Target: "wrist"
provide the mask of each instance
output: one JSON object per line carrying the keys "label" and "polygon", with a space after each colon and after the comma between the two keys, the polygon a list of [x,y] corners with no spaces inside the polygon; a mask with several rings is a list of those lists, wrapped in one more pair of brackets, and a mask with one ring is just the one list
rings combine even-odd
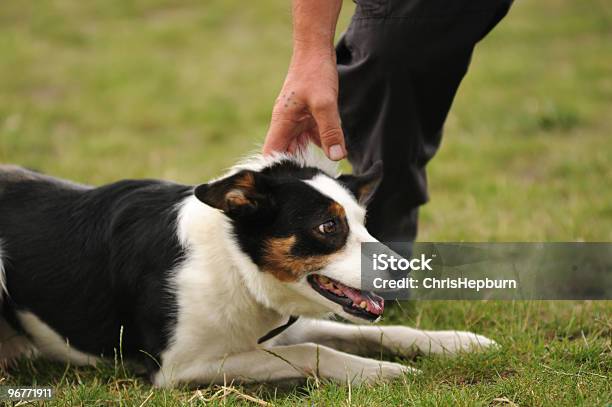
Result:
{"label": "wrist", "polygon": [[294,41],[292,59],[295,60],[310,60],[314,59],[321,60],[331,60],[335,61],[335,49],[331,40],[329,41],[324,40],[318,41],[301,40],[296,38]]}
{"label": "wrist", "polygon": [[335,66],[336,60],[336,55],[334,46],[320,43],[314,44],[307,44],[303,43],[299,44],[294,42],[295,43],[291,59],[290,65],[294,67],[297,66],[327,66],[331,65]]}

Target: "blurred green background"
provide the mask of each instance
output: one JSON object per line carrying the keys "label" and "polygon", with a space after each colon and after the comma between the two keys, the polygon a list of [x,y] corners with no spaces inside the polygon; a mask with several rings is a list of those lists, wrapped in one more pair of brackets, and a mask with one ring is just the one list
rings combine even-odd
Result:
{"label": "blurred green background", "polygon": [[[272,105],[282,83],[291,51],[290,7],[287,1],[261,0],[255,3],[232,0],[185,1],[63,0],[1,3],[0,11],[0,162],[12,162],[86,183],[99,184],[122,178],[143,177],[165,178],[187,183],[198,183],[218,174],[263,141]],[[477,47],[471,69],[461,86],[449,118],[442,148],[430,167],[431,202],[422,213],[420,240],[515,241],[562,240],[612,240],[612,145],[609,134],[612,129],[612,9],[603,1],[542,0],[516,3],[507,18]],[[345,2],[338,33],[346,27],[355,5]]]}
{"label": "blurred green background", "polygon": [[[61,0],[9,1],[0,2],[0,163],[11,162],[84,183],[99,184],[125,178],[164,178],[186,183],[201,183],[218,174],[263,142],[273,102],[284,79],[291,50],[290,1],[186,0]],[[477,47],[470,70],[459,91],[447,123],[442,148],[428,169],[432,201],[421,212],[420,241],[612,241],[612,9],[605,0],[518,0],[504,21]],[[450,360],[422,358],[411,362],[425,372],[400,383],[365,391],[338,386],[315,386],[277,398],[276,390],[256,393],[278,404],[295,405],[306,397],[317,405],[348,404],[367,405],[419,404],[428,405],[602,405],[612,400],[612,302],[511,302],[428,302],[417,304],[409,314],[394,308],[385,320],[428,329],[470,329],[494,338],[503,346],[496,352]],[[3,375],[0,382],[17,384],[52,383],[64,393],[52,405],[115,404],[183,405],[203,400],[189,390],[151,391],[146,381],[113,367],[67,369],[65,365],[23,362],[12,377]],[[347,25],[355,4],[345,1],[339,32]],[[244,398],[225,395],[210,402],[219,405]]]}

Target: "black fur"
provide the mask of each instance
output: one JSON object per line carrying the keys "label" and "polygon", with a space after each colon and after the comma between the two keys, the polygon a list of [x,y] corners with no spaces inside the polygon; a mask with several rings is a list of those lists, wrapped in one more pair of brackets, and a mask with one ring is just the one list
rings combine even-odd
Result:
{"label": "black fur", "polygon": [[96,355],[112,356],[119,348],[120,330],[123,326],[122,348],[124,355],[142,360],[150,369],[157,365],[142,350],[155,357],[165,348],[174,323],[175,295],[166,289],[167,273],[179,262],[184,254],[176,238],[176,205],[193,191],[191,187],[153,180],[123,181],[97,188],[78,186],[30,172],[11,173],[0,170],[0,237],[9,295],[5,295],[2,311],[4,317],[16,325],[15,311],[28,309],[70,342],[76,349]]}
{"label": "black fur", "polygon": [[[305,257],[332,253],[344,246],[348,233],[348,226],[331,199],[302,182],[321,173],[317,168],[304,168],[288,160],[271,165],[260,172],[245,171],[216,182],[194,187],[153,180],[127,180],[96,188],[75,184],[14,167],[0,167],[0,242],[8,292],[3,296],[2,313],[4,318],[18,330],[22,330],[16,317],[16,311],[30,311],[68,341],[72,347],[89,354],[113,357],[121,345],[124,356],[143,361],[151,373],[157,369],[160,354],[166,349],[176,323],[177,296],[168,283],[170,273],[186,255],[178,242],[176,233],[178,205],[193,193],[203,202],[224,211],[232,221],[236,242],[261,268],[267,242],[275,238],[296,237],[291,256]],[[348,187],[361,188],[374,178],[369,174],[365,183],[355,176],[344,179]],[[339,226],[334,232],[319,233],[319,226],[330,221],[337,222]]]}
{"label": "black fur", "polygon": [[[242,250],[259,266],[265,268],[264,259],[267,244],[272,238],[296,237],[296,242],[290,254],[297,257],[306,257],[330,254],[344,246],[349,232],[345,219],[338,219],[329,209],[334,201],[302,181],[323,173],[320,169],[309,167],[302,167],[291,161],[281,161],[257,173],[250,171],[242,171],[234,175],[211,184],[206,184],[196,188],[196,196],[202,201],[225,212],[232,219],[236,238]],[[339,226],[337,233],[321,236],[317,229],[319,225],[329,221],[337,222]],[[225,197],[239,189],[246,199],[242,208],[237,205],[227,203]],[[246,187],[242,181],[250,174],[254,183]]]}
{"label": "black fur", "polygon": [[357,176],[348,174],[338,177],[338,181],[344,185],[356,198],[363,206],[367,206],[371,200],[382,180],[383,174],[383,165],[382,161],[376,161],[367,171],[362,174]]}

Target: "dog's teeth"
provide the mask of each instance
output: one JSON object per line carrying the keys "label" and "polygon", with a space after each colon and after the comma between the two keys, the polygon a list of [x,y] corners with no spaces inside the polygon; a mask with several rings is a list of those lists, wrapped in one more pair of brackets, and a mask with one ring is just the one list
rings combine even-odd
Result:
{"label": "dog's teeth", "polygon": [[319,281],[323,284],[327,284],[329,281],[330,280],[326,277],[321,275],[320,277],[319,275]]}
{"label": "dog's teeth", "polygon": [[363,301],[359,304],[360,308],[365,309],[367,308],[367,304],[366,301]]}

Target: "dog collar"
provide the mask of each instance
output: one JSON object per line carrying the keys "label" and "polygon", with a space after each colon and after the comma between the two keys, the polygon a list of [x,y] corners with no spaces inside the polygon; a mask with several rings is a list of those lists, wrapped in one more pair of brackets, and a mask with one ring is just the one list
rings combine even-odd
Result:
{"label": "dog collar", "polygon": [[260,338],[258,339],[257,343],[260,344],[266,341],[275,337],[284,331],[288,328],[298,320],[298,316],[290,316],[288,322],[283,325],[280,326],[273,329],[266,334]]}

